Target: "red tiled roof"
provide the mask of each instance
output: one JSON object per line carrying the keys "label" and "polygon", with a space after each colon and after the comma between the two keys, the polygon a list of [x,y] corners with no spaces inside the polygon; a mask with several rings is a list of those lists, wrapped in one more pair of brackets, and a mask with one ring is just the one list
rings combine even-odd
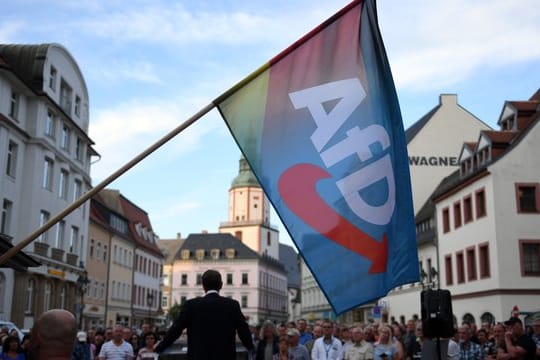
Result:
{"label": "red tiled roof", "polygon": [[483,129],[482,134],[486,135],[491,141],[492,143],[497,144],[509,144],[519,133],[520,132],[512,131],[500,131],[488,130],[484,130]]}

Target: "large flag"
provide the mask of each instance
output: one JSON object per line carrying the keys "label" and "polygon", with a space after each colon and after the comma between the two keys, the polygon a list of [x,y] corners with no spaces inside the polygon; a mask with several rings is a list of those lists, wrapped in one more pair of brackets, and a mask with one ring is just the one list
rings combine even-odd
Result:
{"label": "large flag", "polygon": [[337,314],[386,295],[394,287],[419,280],[419,273],[407,150],[400,110],[388,62],[378,28],[374,0],[353,2],[215,101],[230,130],[317,282]]}

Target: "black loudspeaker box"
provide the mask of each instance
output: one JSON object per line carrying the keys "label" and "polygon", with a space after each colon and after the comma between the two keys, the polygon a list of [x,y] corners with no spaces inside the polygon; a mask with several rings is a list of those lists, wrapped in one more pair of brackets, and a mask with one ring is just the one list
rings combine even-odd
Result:
{"label": "black loudspeaker box", "polygon": [[438,289],[429,289],[421,291],[421,312],[424,338],[448,338],[453,336],[454,332],[453,315],[450,291]]}

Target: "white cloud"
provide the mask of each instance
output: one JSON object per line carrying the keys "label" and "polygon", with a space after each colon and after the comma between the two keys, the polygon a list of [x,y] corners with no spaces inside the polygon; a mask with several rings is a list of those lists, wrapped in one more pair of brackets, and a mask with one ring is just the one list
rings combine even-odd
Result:
{"label": "white cloud", "polygon": [[[173,99],[160,101],[155,99],[132,100],[111,108],[99,110],[93,115],[90,130],[90,136],[96,144],[96,150],[101,154],[101,159],[92,166],[92,178],[100,180],[111,174],[144,150],[177,127],[193,114],[188,112],[192,109],[199,110],[194,107],[202,102],[197,99],[191,98],[184,102]],[[171,141],[170,140],[168,149],[173,151],[163,155],[169,157],[184,154],[197,148],[205,134],[215,129],[219,123],[210,119],[202,119]],[[176,140],[181,135],[181,141]]]}
{"label": "white cloud", "polygon": [[421,0],[407,2],[407,12],[392,12],[393,2],[382,2],[379,13],[383,37],[387,47],[395,80],[398,87],[417,88],[427,88],[450,85],[463,80],[482,67],[498,67],[520,63],[540,58],[540,48],[532,44],[532,39],[540,39],[540,9],[534,0],[514,2],[506,1],[470,1],[460,0],[441,2]]}
{"label": "white cloud", "polygon": [[89,76],[93,76],[100,79],[100,81],[117,83],[126,80],[147,83],[159,84],[163,83],[157,74],[154,64],[147,61],[121,61],[113,59],[107,62],[107,66],[95,66],[89,67],[88,73]]}

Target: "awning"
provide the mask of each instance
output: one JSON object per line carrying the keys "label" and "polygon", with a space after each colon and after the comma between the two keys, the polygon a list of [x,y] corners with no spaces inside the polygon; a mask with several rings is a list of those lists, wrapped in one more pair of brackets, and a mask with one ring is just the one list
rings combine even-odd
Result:
{"label": "awning", "polygon": [[[26,272],[28,267],[37,267],[42,265],[33,258],[22,251],[20,251],[12,257],[2,264],[0,264],[0,268],[11,268],[17,271],[22,272]],[[14,246],[11,243],[11,237],[5,234],[0,233],[0,253],[5,253]]]}

